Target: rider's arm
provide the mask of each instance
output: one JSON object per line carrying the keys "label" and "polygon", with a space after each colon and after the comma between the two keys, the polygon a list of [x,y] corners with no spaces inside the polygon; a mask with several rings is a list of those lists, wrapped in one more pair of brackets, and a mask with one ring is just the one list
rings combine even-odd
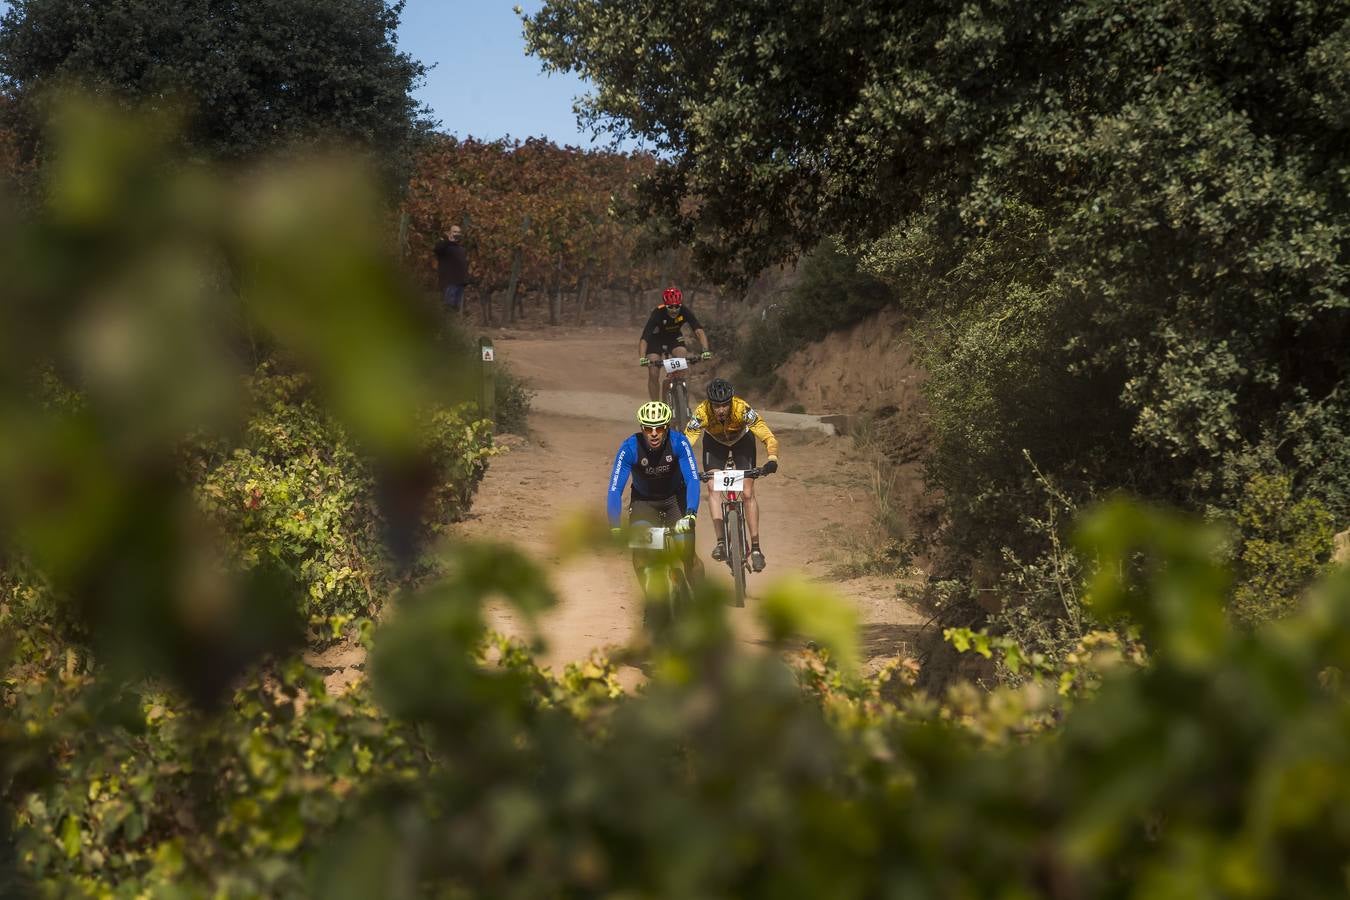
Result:
{"label": "rider's arm", "polygon": [[610,528],[619,527],[622,510],[622,492],[628,481],[633,463],[636,457],[635,437],[630,437],[621,446],[616,456],[609,483],[607,498],[607,514]]}
{"label": "rider's arm", "polygon": [[698,469],[692,446],[679,432],[674,432],[671,438],[672,444],[675,449],[684,478],[686,495],[686,515],[697,515],[699,499],[701,493]]}
{"label": "rider's arm", "polygon": [[708,402],[704,401],[694,410],[689,421],[685,424],[683,433],[691,447],[698,442],[703,429],[705,420],[709,413],[706,407]]}
{"label": "rider's arm", "polygon": [[710,345],[706,333],[701,323],[691,309],[685,309],[686,323],[693,331],[696,338],[705,351],[710,351]]}
{"label": "rider's arm", "polygon": [[778,453],[778,441],[763,419],[752,408],[748,408],[745,417],[750,429],[765,445],[769,460],[776,460]]}
{"label": "rider's arm", "polygon": [[651,314],[642,329],[639,346],[639,352],[640,356],[646,356],[648,353],[648,337],[658,335],[660,322],[657,317],[664,314],[658,309]]}

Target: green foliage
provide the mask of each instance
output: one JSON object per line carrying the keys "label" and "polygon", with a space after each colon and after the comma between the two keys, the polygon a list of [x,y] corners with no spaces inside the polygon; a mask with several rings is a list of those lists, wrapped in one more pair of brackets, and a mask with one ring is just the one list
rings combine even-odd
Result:
{"label": "green foliage", "polygon": [[192,152],[214,158],[235,159],[321,138],[335,138],[373,152],[390,170],[406,175],[412,141],[429,123],[410,93],[425,76],[425,67],[394,47],[403,4],[372,0],[266,0],[244,4],[207,0],[119,0],[97,4],[17,0],[8,4],[0,29],[0,74],[7,92],[18,101],[11,112],[28,132],[39,128],[44,91],[55,85],[75,84],[134,103],[155,104],[177,97],[190,108],[185,141]]}
{"label": "green foliage", "polygon": [[1232,601],[1232,610],[1238,620],[1250,625],[1289,615],[1301,605],[1307,588],[1323,571],[1332,548],[1334,529],[1332,520],[1324,505],[1311,496],[1295,500],[1291,479],[1286,475],[1254,477],[1248,484],[1235,519],[1240,538],[1236,554],[1239,583]]}
{"label": "green foliage", "polygon": [[[431,508],[460,509],[472,484],[455,483],[443,499],[431,497],[441,471],[466,479],[487,437],[461,420],[434,421],[431,441],[420,424],[464,382],[426,339],[434,323],[381,247],[376,200],[357,169],[332,161],[225,181],[197,168],[171,167],[177,155],[171,121],[159,115],[130,120],[72,99],[55,122],[45,206],[29,219],[0,219],[0,269],[9,293],[0,315],[0,409],[7,437],[0,464],[5,569],[39,576],[28,583],[59,609],[48,621],[73,623],[72,638],[90,640],[102,663],[125,674],[172,678],[198,701],[218,700],[249,661],[297,637],[296,578],[323,585],[347,563],[331,544],[341,518],[359,533],[378,509],[383,529],[404,536],[392,561],[406,567]],[[218,485],[237,514],[249,478],[270,501],[317,518],[313,531],[296,519],[239,520],[234,540],[299,544],[242,566],[189,488],[194,447],[221,447]],[[307,374],[309,389],[325,411],[300,405],[292,414],[265,405],[250,427],[247,356],[261,352],[264,347]],[[330,468],[350,463],[355,453],[382,491],[379,497],[344,495]],[[337,487],[337,498],[306,496],[317,487]],[[323,435],[345,437],[345,451]],[[319,568],[302,574],[306,557]]]}
{"label": "green foliage", "polygon": [[509,368],[502,366],[498,370],[495,382],[495,408],[496,416],[493,427],[499,432],[522,434],[527,430],[528,417],[534,393],[526,387],[523,381],[512,373]]}
{"label": "green foliage", "polygon": [[[278,501],[296,503],[311,482],[343,496],[350,459],[368,459],[386,552],[410,566],[417,555],[401,544],[436,500],[440,467],[476,465],[476,427],[426,401],[454,382],[428,362],[447,358],[361,229],[367,209],[333,207],[360,194],[351,180],[290,173],[241,206],[197,172],[192,204],[167,203],[185,185],[145,162],[144,136],[94,117],[41,221],[3,224],[0,271],[16,300],[0,307],[0,395],[4,624],[20,631],[0,685],[0,797],[7,804],[0,885],[15,894],[21,879],[47,896],[344,897],[484,896],[861,897],[1199,896],[1324,897],[1343,891],[1350,830],[1350,705],[1340,683],[1350,664],[1350,575],[1340,570],[1289,617],[1248,630],[1225,616],[1232,581],[1223,530],[1119,500],[1086,516],[1074,554],[1093,563],[1082,604],[1097,621],[1135,623],[1149,658],[1117,635],[1090,635],[1077,655],[1055,663],[974,628],[951,637],[1041,677],[983,693],[966,685],[937,700],[914,689],[914,665],[900,660],[868,678],[855,671],[856,634],[841,610],[801,583],[771,587],[758,605],[765,642],[748,652],[725,616],[726,596],[705,583],[669,630],[623,652],[649,675],[641,693],[622,695],[613,663],[596,657],[553,678],[533,665],[525,647],[488,634],[489,603],[530,626],[557,601],[545,570],[502,544],[453,545],[407,589],[371,638],[368,685],[334,698],[313,673],[284,655],[268,610],[300,608],[308,590],[294,579],[236,580],[252,524],[238,519],[228,542],[201,509],[183,460],[218,440],[249,454],[214,483],[264,472]],[[1293,516],[1279,485],[1255,485],[1250,509],[1273,535],[1320,522],[1312,506]],[[264,338],[306,378],[265,370],[253,379],[254,414],[236,362],[252,336]],[[213,279],[216,239],[238,252],[244,303]],[[47,601],[96,638],[92,655],[46,618],[25,618]],[[307,334],[298,326],[315,308],[305,278],[341,309]],[[41,385],[47,372],[78,389],[63,403]],[[241,310],[252,330],[202,311]],[[826,645],[822,654],[794,649],[802,637]],[[341,518],[310,492],[316,517]],[[262,252],[254,228],[286,253]]]}
{"label": "green foliage", "polygon": [[[311,852],[351,816],[376,779],[392,784],[410,781],[427,767],[426,748],[413,729],[391,722],[371,701],[364,687],[334,698],[325,691],[321,678],[294,664],[277,679],[253,679],[238,691],[226,714],[205,720],[162,691],[139,691],[117,699],[124,709],[124,724],[106,720],[107,710],[87,675],[29,674],[21,694],[11,691],[6,701],[11,714],[30,721],[40,738],[51,740],[59,755],[50,786],[25,798],[17,812],[18,850],[28,874],[47,896],[129,896],[178,889],[185,896],[245,897],[304,893],[307,873],[294,860]],[[81,717],[93,717],[101,726],[91,733],[69,727]]]}
{"label": "green foliage", "polygon": [[[495,377],[495,413],[494,430],[498,433],[524,434],[528,425],[528,416],[533,394],[517,376],[505,365],[498,362]],[[478,346],[464,333],[453,330],[442,336],[449,352],[462,359],[478,359]]]}
{"label": "green foliage", "polygon": [[[244,446],[218,448],[214,455],[199,462],[195,479],[198,501],[229,542],[229,556],[249,569],[266,560],[282,566],[306,591],[306,601],[301,608],[310,621],[377,614],[396,585],[381,544],[379,514],[372,504],[375,473],[337,423],[315,401],[309,381],[302,376],[275,375],[265,367],[251,382],[255,413],[248,421]],[[423,441],[437,479],[423,523],[430,532],[464,516],[492,453],[490,423],[472,420],[467,403],[452,410],[438,410],[430,415]]]}

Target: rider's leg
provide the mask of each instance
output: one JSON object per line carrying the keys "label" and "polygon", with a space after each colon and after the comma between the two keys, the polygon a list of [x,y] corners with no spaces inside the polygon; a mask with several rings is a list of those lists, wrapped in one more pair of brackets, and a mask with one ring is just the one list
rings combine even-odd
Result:
{"label": "rider's leg", "polygon": [[712,558],[717,561],[722,561],[726,559],[725,546],[725,525],[722,513],[721,504],[712,490],[710,483],[705,491],[706,497],[706,503],[711,513],[715,539],[715,546],[711,554]]}
{"label": "rider's leg", "polygon": [[648,383],[649,399],[653,401],[660,400],[661,382],[662,369],[661,364],[663,356],[660,352],[653,351],[648,353]]}
{"label": "rider's leg", "polygon": [[686,535],[684,551],[684,563],[686,572],[689,573],[689,579],[691,583],[696,583],[702,580],[705,574],[703,564],[695,552],[695,545],[694,532],[692,531]]}
{"label": "rider's leg", "polygon": [[[681,541],[681,559],[688,579],[691,585],[700,580],[704,574],[702,563],[697,557],[695,550],[696,525],[687,533],[679,535],[677,539]],[[676,497],[669,500],[665,508],[666,522],[667,526],[673,526],[678,519],[688,513],[682,498]]]}
{"label": "rider's leg", "polygon": [[747,511],[746,518],[752,545],[759,545],[759,513],[757,501],[755,495],[755,480],[746,478],[744,485],[745,507]]}
{"label": "rider's leg", "polygon": [[758,525],[759,521],[757,500],[754,493],[754,484],[753,480],[747,480],[745,486],[745,501],[747,525],[749,529],[751,543],[750,562],[752,570],[757,573],[763,571],[766,565],[766,561],[760,546]]}
{"label": "rider's leg", "polygon": [[725,527],[722,514],[721,503],[717,500],[715,495],[712,490],[711,483],[705,487],[706,502],[711,513],[714,527],[715,536],[718,541],[724,540],[724,531]]}

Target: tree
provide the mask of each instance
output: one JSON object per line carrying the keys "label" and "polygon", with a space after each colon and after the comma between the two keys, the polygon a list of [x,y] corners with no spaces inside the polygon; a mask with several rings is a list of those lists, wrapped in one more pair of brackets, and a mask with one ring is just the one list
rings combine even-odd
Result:
{"label": "tree", "polygon": [[14,110],[29,131],[41,118],[37,107],[49,86],[73,81],[97,91],[142,104],[183,97],[192,109],[185,140],[194,153],[234,160],[294,142],[334,137],[373,152],[393,176],[401,169],[413,138],[428,125],[427,112],[410,95],[425,73],[425,66],[395,48],[395,34],[404,3],[379,0],[257,0],[247,3],[218,0],[118,0],[91,4],[69,0],[15,0],[0,22],[0,74],[4,90],[18,101]]}

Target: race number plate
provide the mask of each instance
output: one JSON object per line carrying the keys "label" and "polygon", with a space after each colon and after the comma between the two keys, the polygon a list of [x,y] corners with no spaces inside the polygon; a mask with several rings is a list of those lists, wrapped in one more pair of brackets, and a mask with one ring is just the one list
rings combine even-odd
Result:
{"label": "race number plate", "polygon": [[688,369],[689,365],[687,359],[679,357],[671,357],[663,360],[663,367],[667,373],[671,373]]}
{"label": "race number plate", "polygon": [[743,490],[745,472],[741,470],[718,470],[713,472],[711,480],[712,489],[716,492],[735,492]]}
{"label": "race number plate", "polygon": [[660,550],[665,548],[666,529],[659,527],[637,527],[630,530],[629,547],[633,549]]}

